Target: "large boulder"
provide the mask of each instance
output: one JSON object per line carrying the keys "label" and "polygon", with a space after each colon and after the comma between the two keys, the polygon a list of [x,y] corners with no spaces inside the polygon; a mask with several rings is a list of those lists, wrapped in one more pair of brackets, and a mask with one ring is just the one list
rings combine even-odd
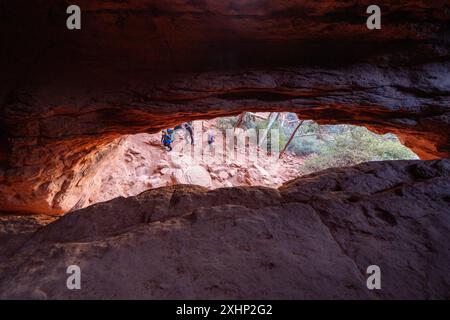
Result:
{"label": "large boulder", "polygon": [[[134,197],[116,199],[70,213],[34,233],[35,224],[30,224],[28,234],[21,234],[16,228],[2,227],[3,239],[8,239],[0,252],[0,298],[56,298],[79,299],[83,298],[228,299],[381,299],[449,299],[450,286],[450,160],[421,162],[415,161],[374,162],[347,168],[331,169],[291,181],[277,190],[259,187],[224,188],[209,191],[205,188],[185,185],[151,190]],[[66,290],[67,266],[77,264],[82,271],[82,290]],[[369,290],[366,284],[368,266],[377,265],[381,270],[381,290]],[[13,217],[1,222],[3,226],[16,223]]]}
{"label": "large boulder", "polygon": [[185,169],[176,169],[172,174],[173,182],[177,184],[186,184],[197,185],[208,188],[212,188],[212,180],[210,174],[204,167],[196,165],[198,166],[191,166]]}

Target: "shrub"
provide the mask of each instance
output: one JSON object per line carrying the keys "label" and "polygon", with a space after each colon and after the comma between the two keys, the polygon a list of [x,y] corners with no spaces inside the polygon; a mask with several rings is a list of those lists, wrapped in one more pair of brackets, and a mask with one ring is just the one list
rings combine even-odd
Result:
{"label": "shrub", "polygon": [[[304,164],[300,169],[304,174],[325,169],[331,167],[351,166],[362,162],[388,160],[411,159],[417,159],[417,156],[410,150],[401,144],[395,135],[389,134],[382,136],[373,133],[366,128],[348,125],[328,125],[320,126],[313,121],[304,121],[288,147],[288,150],[299,156],[307,157]],[[296,129],[296,125],[285,125],[280,128],[281,120],[276,120],[271,129],[279,129],[279,146],[281,151],[284,147],[292,133]],[[241,127],[245,129],[249,129],[254,128],[258,131],[267,129],[268,124],[268,120],[261,120],[253,121],[253,118],[247,114],[244,118]],[[218,120],[218,125],[223,131],[235,127],[239,117],[227,117]],[[271,132],[269,131],[267,136],[268,148],[268,152],[272,150],[271,141]],[[295,119],[295,114],[291,114],[287,117]]]}
{"label": "shrub", "polygon": [[312,154],[322,154],[324,150],[325,146],[325,142],[319,139],[315,136],[309,136],[299,137],[295,136],[287,150],[291,151],[297,155],[302,156],[306,156]]}
{"label": "shrub", "polygon": [[363,162],[385,160],[418,159],[414,153],[391,136],[379,136],[362,127],[350,126],[345,126],[340,134],[330,135],[323,150],[319,153],[313,154],[307,157],[304,164],[300,169],[305,174],[321,170],[332,167],[338,167],[354,165]]}

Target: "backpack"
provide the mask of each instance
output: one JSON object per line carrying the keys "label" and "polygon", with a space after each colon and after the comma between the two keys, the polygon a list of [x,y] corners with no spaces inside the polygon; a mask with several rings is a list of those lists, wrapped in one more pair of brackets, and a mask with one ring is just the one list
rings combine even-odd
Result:
{"label": "backpack", "polygon": [[172,143],[172,139],[170,135],[171,134],[164,133],[162,139],[162,140],[164,144],[168,144]]}

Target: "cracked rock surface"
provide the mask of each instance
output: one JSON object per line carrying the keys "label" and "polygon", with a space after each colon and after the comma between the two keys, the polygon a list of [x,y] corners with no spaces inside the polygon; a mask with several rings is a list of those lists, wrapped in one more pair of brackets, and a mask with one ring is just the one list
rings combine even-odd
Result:
{"label": "cracked rock surface", "polygon": [[[278,189],[258,187],[239,187],[211,190],[187,185],[154,189],[131,198],[119,198],[70,213],[45,226],[29,225],[36,231],[25,236],[9,226],[17,222],[17,216],[2,220],[2,234],[13,240],[0,253],[0,298],[158,298],[243,298],[248,299],[271,298],[372,298],[450,299],[450,160],[444,159],[429,161],[399,161],[366,163],[352,167],[327,170],[288,182]],[[66,290],[66,267],[73,264],[79,265],[82,271],[82,290]],[[382,290],[369,291],[366,287],[366,267],[374,264],[380,266]]]}

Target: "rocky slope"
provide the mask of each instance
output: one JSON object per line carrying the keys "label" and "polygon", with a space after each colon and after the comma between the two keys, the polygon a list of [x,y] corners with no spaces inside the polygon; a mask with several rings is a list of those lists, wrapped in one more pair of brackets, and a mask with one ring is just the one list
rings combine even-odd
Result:
{"label": "rocky slope", "polygon": [[[302,158],[286,154],[280,160],[275,156],[269,156],[260,149],[258,158],[251,159],[245,156],[246,152],[257,150],[256,145],[236,146],[232,161],[230,154],[224,155],[225,151],[220,149],[222,140],[216,141],[214,151],[208,148],[206,132],[213,132],[217,140],[222,133],[216,126],[216,121],[197,121],[193,123],[196,143],[194,147],[187,143],[181,131],[177,131],[172,152],[167,152],[161,145],[161,134],[141,134],[125,136],[113,142],[103,160],[96,165],[95,170],[91,170],[71,188],[66,190],[64,197],[59,198],[61,207],[66,211],[79,209],[95,203],[102,202],[121,196],[126,197],[136,195],[148,189],[179,184],[188,184],[199,185],[209,189],[238,186],[254,186],[279,187],[283,183],[299,175],[298,170],[303,162]],[[237,134],[243,129],[236,129]]]}
{"label": "rocky slope", "polygon": [[[352,167],[328,170],[294,180],[277,189],[258,187],[242,187],[211,190],[193,186],[168,187],[151,190],[130,198],[119,198],[70,213],[38,230],[31,236],[21,238],[0,252],[0,298],[71,298],[327,298],[427,298],[450,299],[450,159],[431,161],[404,161],[367,163]],[[82,272],[82,289],[70,291],[66,287],[66,267],[73,264],[80,265]],[[371,291],[366,288],[366,268],[373,263],[381,267],[382,290]],[[16,232],[14,228],[3,227],[3,237],[14,239]]]}

